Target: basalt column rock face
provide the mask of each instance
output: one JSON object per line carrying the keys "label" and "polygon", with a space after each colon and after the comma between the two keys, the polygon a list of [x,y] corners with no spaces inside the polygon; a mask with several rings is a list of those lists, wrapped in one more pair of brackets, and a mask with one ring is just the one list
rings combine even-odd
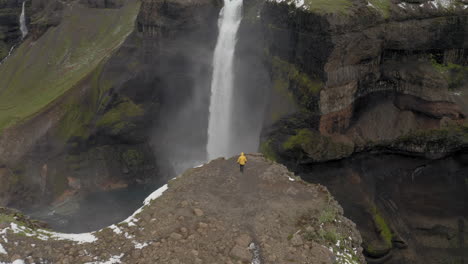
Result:
{"label": "basalt column rock face", "polygon": [[[283,2],[267,1],[260,10],[259,22],[263,25],[265,59],[270,68],[273,98],[282,95],[283,103],[277,106],[284,111],[270,111],[268,118],[275,118],[277,122],[266,130],[263,151],[287,160],[293,159],[302,162],[313,162],[344,158],[357,151],[372,149],[388,150],[434,157],[442,156],[466,146],[466,99],[468,68],[467,42],[468,16],[467,5],[459,1],[426,1],[422,2],[390,1],[332,1],[327,5],[310,1],[299,7]],[[320,150],[327,151],[327,156],[316,155]],[[284,105],[285,100],[296,107]]]}
{"label": "basalt column rock face", "polygon": [[[400,204],[393,203],[386,188],[394,181],[395,193],[404,193],[407,188],[419,194],[421,190],[405,184],[398,177],[407,177],[411,182],[426,169],[425,165],[420,167],[411,157],[404,161],[397,155],[398,169],[393,169],[392,158],[377,156],[379,164],[370,162],[378,152],[399,153],[437,159],[456,152],[466,153],[468,137],[466,95],[468,91],[467,50],[468,8],[463,1],[327,1],[326,5],[316,1],[308,1],[302,6],[286,1],[267,1],[259,10],[258,23],[262,25],[265,65],[269,70],[272,83],[270,89],[272,106],[265,118],[273,121],[264,128],[264,139],[261,150],[271,159],[280,160],[313,182],[320,182],[331,188],[340,186],[336,196],[341,196],[346,215],[354,215],[364,239],[365,253],[370,263],[443,263],[449,261],[460,261],[465,258],[463,242],[466,236],[463,220],[466,214],[463,205],[459,203],[466,194],[463,175],[465,169],[449,158],[439,161],[445,167],[439,171],[433,167],[428,170],[441,177],[439,182],[428,177],[429,172],[419,179],[434,194],[433,188],[443,188],[448,196],[438,195],[436,199],[445,200],[429,208],[431,198],[423,197],[418,200],[406,195]],[[408,218],[413,229],[404,229],[399,223],[390,228],[384,226],[396,217],[395,210],[409,205],[425,211],[428,217],[423,220],[435,225],[421,232],[415,223],[423,219],[413,215]],[[440,220],[435,211],[455,207],[449,221]],[[443,237],[444,241],[420,238],[418,232]],[[371,183],[379,188],[348,189],[350,185],[357,186]],[[360,207],[348,202],[355,196],[360,196],[357,200],[366,206]],[[431,244],[430,249],[418,251],[420,241]],[[418,238],[414,240],[400,237],[399,232]],[[334,179],[329,172],[335,169],[339,170]],[[458,237],[444,235],[456,230]],[[427,159],[417,159],[423,164],[431,164]],[[307,175],[307,169],[316,171],[314,175]],[[370,152],[360,155],[352,155],[357,152]],[[379,182],[384,178],[389,182]],[[402,255],[396,251],[401,248]],[[450,190],[455,186],[457,191]]]}

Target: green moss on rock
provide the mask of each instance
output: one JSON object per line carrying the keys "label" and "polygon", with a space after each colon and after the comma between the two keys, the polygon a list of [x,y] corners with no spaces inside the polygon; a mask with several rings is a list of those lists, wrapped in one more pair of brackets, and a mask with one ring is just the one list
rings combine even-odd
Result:
{"label": "green moss on rock", "polygon": [[442,74],[447,81],[449,86],[449,90],[455,90],[462,87],[463,85],[468,84],[468,66],[458,65],[460,64],[448,63],[446,64],[437,62],[434,56],[430,56],[430,61],[432,65],[438,72]]}
{"label": "green moss on rock", "polygon": [[121,102],[119,102],[116,106],[111,108],[108,112],[106,112],[96,124],[98,128],[109,128],[113,134],[116,134],[127,128],[133,124],[130,122],[131,118],[139,117],[144,114],[144,110],[140,105],[136,105],[133,101],[128,98],[124,98]]}
{"label": "green moss on rock", "polygon": [[452,152],[464,146],[468,145],[468,125],[455,125],[439,129],[427,130],[420,130],[412,132],[400,137],[390,144],[391,147],[401,150],[412,152],[424,153],[427,155],[440,154]]}
{"label": "green moss on rock", "polygon": [[30,45],[31,39],[26,40],[5,63],[0,66],[0,131],[32,116],[43,110],[53,102],[74,87],[94,70],[99,64],[103,60],[119,47],[134,27],[134,22],[139,10],[140,2],[136,1],[129,1],[127,5],[119,9],[103,9],[87,8],[77,5],[67,11],[59,26],[51,28],[36,41],[35,45]]}
{"label": "green moss on rock", "polygon": [[278,161],[278,158],[276,153],[273,147],[272,143],[272,139],[268,139],[260,144],[260,152],[268,159],[272,161]]}
{"label": "green moss on rock", "polygon": [[316,101],[318,101],[319,94],[324,84],[319,78],[313,78],[299,69],[297,66],[281,59],[278,57],[274,56],[270,58],[273,75],[273,88],[276,93],[285,95],[283,96],[290,101],[294,102],[293,105],[299,105],[308,110],[313,110]]}
{"label": "green moss on rock", "polygon": [[372,210],[373,220],[378,230],[381,237],[387,246],[390,247],[392,246],[392,241],[393,235],[390,228],[381,214],[376,207],[373,207]]}
{"label": "green moss on rock", "polygon": [[134,149],[130,149],[122,153],[122,158],[124,162],[127,166],[132,168],[137,167],[143,165],[145,157],[143,153],[141,151]]}
{"label": "green moss on rock", "polygon": [[339,142],[335,142],[330,138],[308,129],[298,129],[296,134],[289,137],[282,145],[283,149],[286,151],[293,152],[297,159],[301,160],[302,159],[308,158],[318,162],[322,161],[338,159],[351,155],[354,150],[354,145]]}
{"label": "green moss on rock", "polygon": [[309,11],[323,13],[349,13],[352,6],[352,2],[348,0],[305,0],[305,3]]}
{"label": "green moss on rock", "polygon": [[369,0],[370,8],[374,8],[380,12],[384,18],[388,18],[390,15],[390,10],[391,4],[390,0]]}
{"label": "green moss on rock", "polygon": [[[351,8],[354,4],[349,0],[305,0],[302,8],[310,12],[322,14],[335,13],[341,14],[345,14],[349,13]],[[285,2],[289,5],[296,6],[295,1],[291,0],[288,0]]]}

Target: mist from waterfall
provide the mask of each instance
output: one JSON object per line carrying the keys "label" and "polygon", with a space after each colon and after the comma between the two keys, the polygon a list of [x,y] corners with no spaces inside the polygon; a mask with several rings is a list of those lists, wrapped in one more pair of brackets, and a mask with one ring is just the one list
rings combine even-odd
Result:
{"label": "mist from waterfall", "polygon": [[242,17],[242,8],[243,0],[224,0],[224,6],[220,12],[219,21],[219,33],[213,59],[213,73],[211,85],[211,95],[209,111],[208,139],[207,150],[208,160],[223,156],[227,157],[235,154],[235,149],[231,146],[237,143],[232,139],[236,129],[233,125],[233,108],[234,72],[233,68],[234,56],[237,39],[237,34]]}
{"label": "mist from waterfall", "polygon": [[23,1],[22,6],[22,10],[19,21],[20,23],[20,29],[22,34],[22,38],[24,39],[28,33],[28,30],[26,25],[25,8],[25,2],[27,1]]}

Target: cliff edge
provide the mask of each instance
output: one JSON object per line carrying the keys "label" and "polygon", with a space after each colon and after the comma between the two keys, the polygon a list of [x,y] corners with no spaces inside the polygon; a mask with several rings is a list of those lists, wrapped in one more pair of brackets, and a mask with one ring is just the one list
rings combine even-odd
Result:
{"label": "cliff edge", "polygon": [[281,165],[268,161],[261,154],[248,155],[249,160],[244,175],[240,173],[234,158],[228,160],[218,159],[198,168],[190,169],[155,192],[146,200],[144,206],[123,222],[95,232],[77,235],[56,233],[42,228],[33,221],[25,219],[19,214],[4,210],[0,216],[0,263],[21,260],[27,263],[364,263],[360,245],[361,238],[354,224],[343,216],[343,211],[324,186],[305,183]]}

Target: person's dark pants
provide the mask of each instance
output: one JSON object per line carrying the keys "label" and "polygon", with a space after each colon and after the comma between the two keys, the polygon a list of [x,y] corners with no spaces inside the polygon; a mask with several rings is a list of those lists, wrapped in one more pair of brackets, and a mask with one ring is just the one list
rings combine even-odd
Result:
{"label": "person's dark pants", "polygon": [[240,172],[243,173],[244,171],[244,165],[240,165]]}

